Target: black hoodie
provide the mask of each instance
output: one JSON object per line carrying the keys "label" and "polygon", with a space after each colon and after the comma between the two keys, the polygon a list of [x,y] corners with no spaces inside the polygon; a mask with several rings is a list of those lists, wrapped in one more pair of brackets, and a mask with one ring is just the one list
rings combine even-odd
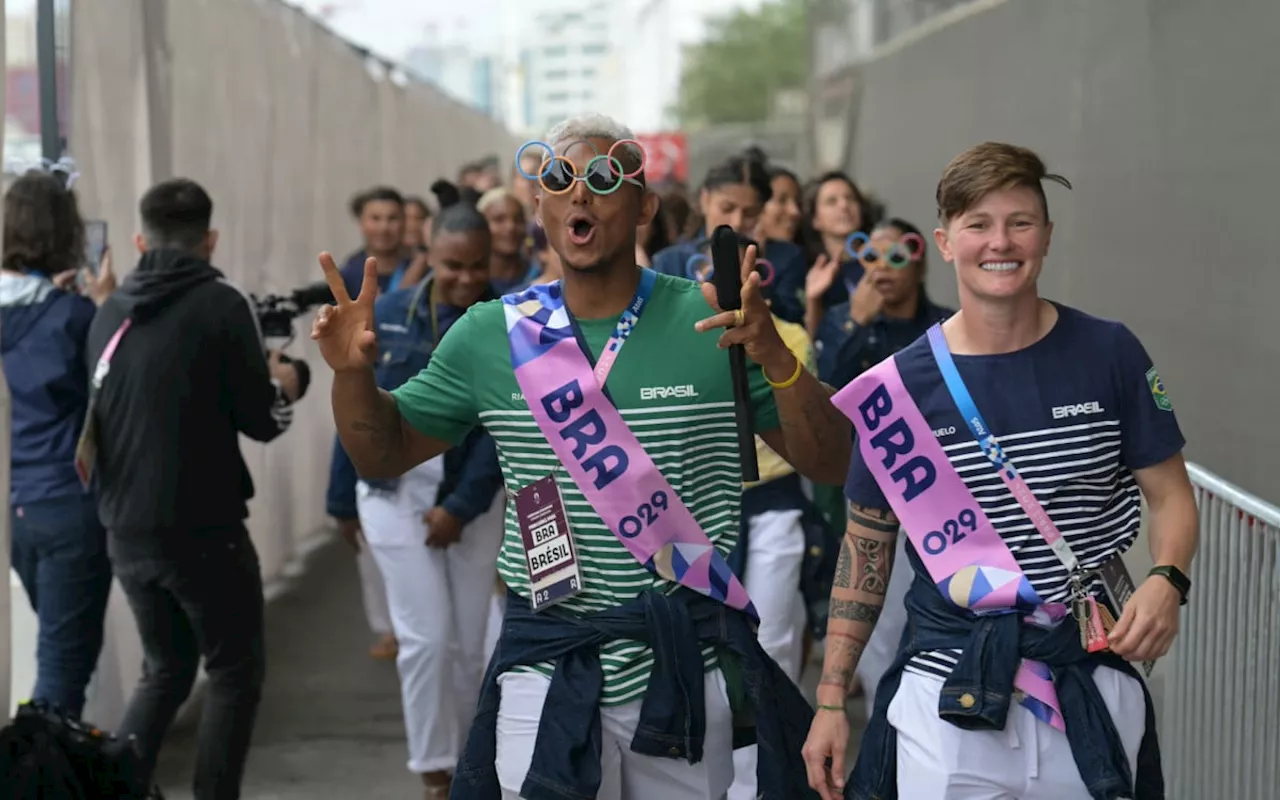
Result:
{"label": "black hoodie", "polygon": [[96,314],[89,331],[87,353],[90,375],[110,338],[128,316],[134,321],[118,345],[94,407],[99,440],[96,467],[102,523],[114,533],[136,533],[173,528],[223,527],[244,520],[254,487],[239,448],[238,432],[265,443],[286,430],[292,415],[283,394],[271,378],[256,317],[245,294],[223,280],[222,273],[197,257],[177,251],[161,250],[145,253],[135,270]]}

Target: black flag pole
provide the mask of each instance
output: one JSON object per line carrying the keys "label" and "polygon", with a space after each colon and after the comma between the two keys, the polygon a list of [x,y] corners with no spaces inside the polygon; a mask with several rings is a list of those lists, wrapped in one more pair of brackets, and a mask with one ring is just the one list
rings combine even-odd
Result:
{"label": "black flag pole", "polygon": [[[753,411],[744,345],[730,345],[729,355],[739,449],[744,483],[760,480],[755,441]],[[742,277],[741,272],[740,237],[728,225],[720,225],[713,233],[711,244],[713,275],[712,279],[720,309],[730,311],[741,308]]]}

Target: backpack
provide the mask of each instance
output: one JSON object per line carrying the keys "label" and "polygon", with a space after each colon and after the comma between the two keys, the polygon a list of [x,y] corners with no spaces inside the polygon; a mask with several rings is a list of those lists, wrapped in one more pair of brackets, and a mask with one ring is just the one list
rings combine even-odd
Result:
{"label": "backpack", "polygon": [[23,703],[8,726],[0,731],[0,796],[9,800],[107,800],[164,800],[161,793],[148,787],[141,758],[132,738],[125,741],[72,718],[45,704]]}

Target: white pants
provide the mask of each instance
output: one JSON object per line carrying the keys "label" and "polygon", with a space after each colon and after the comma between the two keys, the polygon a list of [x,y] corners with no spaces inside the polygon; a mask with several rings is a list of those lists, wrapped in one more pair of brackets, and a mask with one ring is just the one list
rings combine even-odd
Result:
{"label": "white pants", "polygon": [[[618,707],[601,707],[602,741],[601,754],[602,784],[596,796],[599,800],[722,800],[733,776],[732,741],[732,716],[723,677],[717,669],[705,675],[706,731],[703,759],[693,766],[682,759],[670,759],[638,754],[630,751],[630,743],[638,723],[642,699]],[[523,782],[530,766],[539,723],[550,682],[548,678],[536,673],[511,672],[499,676],[500,700],[496,740],[496,768],[504,800],[518,800]]]}
{"label": "white pants", "polygon": [[[1089,800],[1090,795],[1079,774],[1065,733],[1037,720],[1029,710],[1015,702],[1011,707],[1004,731],[968,731],[956,727],[938,717],[938,704],[943,681],[937,678],[904,671],[898,691],[889,705],[887,720],[897,731],[898,795],[903,798],[935,800]],[[1145,730],[1145,701],[1139,680],[1108,668],[1098,668],[1093,676],[1118,731],[1132,771],[1136,771],[1138,749]]]}
{"label": "white pants", "polygon": [[370,629],[377,635],[389,635],[393,633],[385,583],[370,548],[363,544],[356,558],[361,585],[363,604]]}
{"label": "white pants", "polygon": [[[767,511],[749,519],[744,584],[760,617],[758,640],[762,648],[794,682],[798,682],[801,668],[806,613],[799,585],[805,551],[805,542],[800,510]],[[757,767],[758,747],[753,745],[734,751],[734,780],[729,792],[729,800],[755,800],[757,796]]]}
{"label": "white pants", "polygon": [[491,590],[486,635],[484,645],[484,661],[486,665],[491,660],[500,635],[506,608],[506,597],[505,590],[500,593],[496,588]]}
{"label": "white pants", "polygon": [[427,528],[421,516],[434,505],[442,473],[442,456],[407,472],[393,493],[373,492],[362,481],[357,488],[357,503],[365,538],[385,580],[393,628],[399,644],[397,665],[400,675],[409,754],[408,768],[415,773],[451,771],[456,765],[474,714],[483,675],[486,625],[502,534],[503,497],[499,492],[490,509],[466,526],[459,542],[443,550],[425,547]]}
{"label": "white pants", "polygon": [[856,672],[862,684],[867,718],[871,718],[874,707],[877,686],[895,658],[907,620],[905,597],[914,577],[906,552],[906,533],[899,530],[895,557],[882,611],[871,636],[859,660]]}

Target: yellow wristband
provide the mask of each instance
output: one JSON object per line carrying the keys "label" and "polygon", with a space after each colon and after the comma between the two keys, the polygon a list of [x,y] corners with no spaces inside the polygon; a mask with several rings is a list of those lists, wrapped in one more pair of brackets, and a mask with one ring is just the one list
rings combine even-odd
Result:
{"label": "yellow wristband", "polygon": [[776,383],[771,380],[766,372],[762,369],[765,379],[769,386],[776,390],[786,389],[795,384],[799,379],[803,371],[803,366],[799,358],[796,358],[796,367],[794,373],[787,379],[780,383]]}

